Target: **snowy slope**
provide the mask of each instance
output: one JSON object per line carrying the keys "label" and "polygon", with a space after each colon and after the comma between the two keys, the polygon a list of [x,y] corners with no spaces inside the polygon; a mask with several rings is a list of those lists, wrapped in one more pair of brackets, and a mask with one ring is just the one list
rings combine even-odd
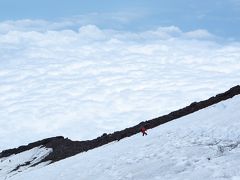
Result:
{"label": "snowy slope", "polygon": [[22,153],[12,155],[8,157],[2,158],[0,160],[0,179],[5,179],[5,178],[13,176],[19,173],[20,172],[27,170],[28,170],[30,166],[33,169],[38,168],[44,166],[48,164],[48,162],[42,163],[39,164],[39,162],[47,156],[47,155],[53,150],[42,147],[37,147],[30,150],[22,152]]}
{"label": "snowy slope", "polygon": [[240,95],[220,103],[179,119],[173,121],[148,131],[148,136],[143,137],[139,134],[134,136],[72,157],[37,170],[22,173],[9,179],[14,180],[38,179],[53,180],[77,180],[81,179],[88,180],[97,179],[101,180],[112,179],[116,179],[120,180],[131,179],[144,180],[148,179],[155,180],[163,180],[168,179],[172,180],[213,179],[229,179],[236,180],[240,179],[240,170],[239,166],[240,158],[240,114],[239,110],[240,106]]}

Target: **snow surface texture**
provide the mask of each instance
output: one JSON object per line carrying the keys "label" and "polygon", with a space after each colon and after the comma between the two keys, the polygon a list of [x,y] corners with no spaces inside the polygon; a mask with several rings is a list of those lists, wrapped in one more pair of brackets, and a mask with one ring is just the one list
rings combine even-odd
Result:
{"label": "snow surface texture", "polygon": [[240,157],[240,114],[239,110],[240,106],[240,96],[237,96],[232,99],[220,103],[179,119],[170,122],[148,131],[148,135],[143,137],[139,134],[101,147],[72,157],[55,163],[37,170],[19,174],[9,179],[14,180],[38,179],[53,180],[80,180],[78,179],[90,180],[94,179],[103,180],[111,179],[118,180],[124,180],[128,179],[135,180],[194,180],[205,180],[240,180],[240,169],[239,165]]}
{"label": "snow surface texture", "polygon": [[93,25],[80,27],[78,31],[69,30],[62,27],[57,30],[46,30],[35,26],[39,22],[29,21],[10,22],[0,23],[0,55],[1,59],[0,72],[0,150],[14,147],[48,137],[61,135],[76,140],[92,139],[104,133],[108,133],[134,125],[142,121],[162,115],[183,107],[194,101],[202,100],[226,90],[235,85],[240,84],[240,44],[223,42],[219,39],[205,30],[198,30],[190,32],[184,32],[176,27],[159,27],[158,29],[135,33],[101,29]]}
{"label": "snow surface texture", "polygon": [[15,175],[23,171],[29,170],[29,169],[31,166],[31,170],[36,168],[36,169],[44,166],[48,164],[48,162],[41,163],[37,165],[36,164],[38,163],[48,155],[52,150],[53,149],[49,149],[41,147],[37,147],[32,149],[9,157],[3,158],[0,159],[0,179],[6,179]]}

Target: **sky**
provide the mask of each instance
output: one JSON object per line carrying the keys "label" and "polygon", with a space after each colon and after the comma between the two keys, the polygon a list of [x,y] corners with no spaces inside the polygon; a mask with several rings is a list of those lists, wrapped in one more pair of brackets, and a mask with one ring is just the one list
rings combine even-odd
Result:
{"label": "sky", "polygon": [[13,21],[26,19],[37,20],[43,20],[53,22],[66,22],[66,20],[72,22],[70,28],[75,29],[82,25],[94,24],[101,28],[107,28],[128,31],[143,31],[147,29],[151,29],[164,26],[176,26],[185,31],[191,31],[197,29],[205,29],[209,32],[225,39],[234,40],[240,40],[240,34],[239,27],[240,23],[240,0],[204,0],[200,1],[192,0],[170,0],[166,1],[160,0],[123,0],[119,1],[109,0],[87,0],[89,1],[81,0],[43,0],[39,1],[25,0],[0,0],[0,22]]}

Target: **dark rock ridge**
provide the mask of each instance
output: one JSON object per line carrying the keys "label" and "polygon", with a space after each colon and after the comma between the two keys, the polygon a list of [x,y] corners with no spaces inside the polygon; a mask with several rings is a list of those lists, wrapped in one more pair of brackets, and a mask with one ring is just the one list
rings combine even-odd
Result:
{"label": "dark rock ridge", "polygon": [[156,127],[160,125],[187,115],[210,106],[220,102],[231,98],[236,95],[240,95],[240,85],[234,87],[223,93],[217,95],[206,100],[198,102],[194,102],[188,106],[157,118],[151,119],[120,131],[117,131],[111,134],[106,134],[105,132],[102,136],[95,138],[97,139],[82,141],[73,141],[67,138],[61,137],[63,136],[54,137],[31,143],[25,146],[21,146],[17,148],[13,149],[5,150],[0,153],[0,158],[10,156],[10,155],[20,153],[27,150],[40,146],[53,149],[52,153],[51,153],[44,159],[41,162],[49,161],[54,162],[70,157],[79,153],[87,151],[98,147],[114,141],[118,141],[124,138],[129,137],[140,132],[140,128],[144,125],[148,129]]}

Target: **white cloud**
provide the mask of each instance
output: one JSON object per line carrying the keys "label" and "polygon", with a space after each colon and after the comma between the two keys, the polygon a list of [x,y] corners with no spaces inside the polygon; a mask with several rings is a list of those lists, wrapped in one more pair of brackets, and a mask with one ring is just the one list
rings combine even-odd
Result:
{"label": "white cloud", "polygon": [[90,39],[106,39],[106,33],[105,33],[97,27],[94,25],[86,25],[88,26],[84,26],[80,28],[79,29],[79,35],[83,37],[85,39],[89,38]]}
{"label": "white cloud", "polygon": [[197,39],[208,39],[215,38],[215,36],[207,31],[203,29],[199,29],[197,30],[185,33],[185,36],[190,38]]}
{"label": "white cloud", "polygon": [[171,27],[160,27],[155,30],[153,30],[147,31],[142,33],[142,37],[146,39],[150,38],[153,39],[157,38],[158,39],[167,39],[181,36],[183,33],[179,28],[174,26],[169,26]]}
{"label": "white cloud", "polygon": [[[75,139],[84,139],[94,137],[104,132],[111,132],[137,123],[141,121],[167,113],[197,100],[201,100],[229,88],[233,85],[239,84],[240,70],[240,47],[239,43],[231,44],[220,44],[214,41],[211,34],[204,30],[198,30],[191,32],[184,32],[176,27],[160,27],[156,29],[138,33],[101,29],[94,25],[81,26],[77,32],[70,29],[58,30],[44,28],[44,24],[48,27],[64,26],[69,23],[58,24],[42,21],[27,21],[7,22],[0,23],[0,27],[6,31],[0,35],[0,128],[1,149],[7,146],[13,146],[49,136],[58,135],[68,136]],[[12,134],[18,134],[19,138],[12,139]]]}
{"label": "white cloud", "polygon": [[76,30],[80,27],[89,25],[90,24],[100,25],[105,24],[114,24],[117,26],[121,26],[122,24],[126,24],[130,22],[140,18],[144,16],[146,14],[143,12],[136,13],[125,11],[127,12],[100,13],[91,13],[83,15],[74,16],[70,18],[66,18],[60,19],[54,22],[38,19],[34,20],[30,19],[17,20],[15,21],[11,20],[0,22],[0,33],[7,33],[10,31],[34,31],[43,32],[53,30],[57,30],[72,29]]}
{"label": "white cloud", "polygon": [[0,33],[7,33],[10,31],[39,31],[43,32],[49,30],[56,30],[65,28],[73,25],[74,22],[68,21],[61,21],[53,23],[48,21],[42,20],[37,20],[23,19],[25,20],[10,21],[6,21],[0,22]]}

